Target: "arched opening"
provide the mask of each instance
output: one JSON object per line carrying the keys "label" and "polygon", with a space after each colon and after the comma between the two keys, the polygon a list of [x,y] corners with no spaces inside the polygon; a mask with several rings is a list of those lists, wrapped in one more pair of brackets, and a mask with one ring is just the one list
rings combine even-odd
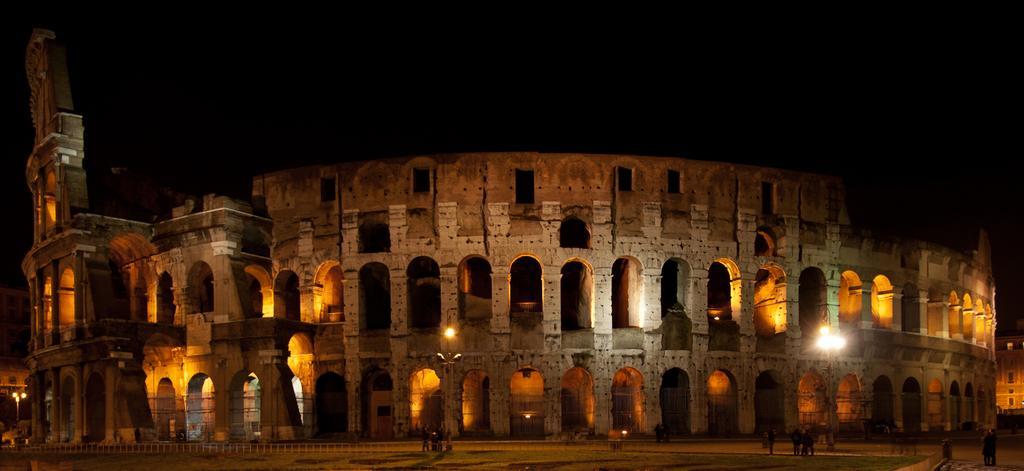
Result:
{"label": "arched opening", "polygon": [[628,258],[618,258],[612,266],[612,328],[620,328],[639,327],[641,322],[641,300],[643,296],[643,289],[642,270],[638,261]]}
{"label": "arched opening", "polygon": [[670,259],[663,264],[661,275],[661,296],[660,300],[662,320],[662,350],[690,350],[691,342],[692,322],[686,309],[688,290],[690,283],[690,267],[685,261],[678,259]]}
{"label": "arched opening", "polygon": [[905,332],[919,333],[921,326],[920,299],[920,293],[915,284],[908,283],[903,287],[901,303],[901,329]]}
{"label": "arched opening", "polygon": [[490,431],[490,390],[489,377],[482,370],[471,370],[464,377],[462,388],[462,430],[467,433],[480,433]]}
{"label": "arched opening", "polygon": [[775,239],[769,230],[765,228],[759,228],[756,233],[754,244],[754,256],[775,256]]}
{"label": "arched opening", "polygon": [[729,435],[738,432],[738,401],[736,384],[731,373],[724,370],[715,370],[708,377],[706,386],[707,390],[708,410],[708,433],[712,435]]}
{"label": "arched opening", "polygon": [[459,318],[470,322],[490,319],[492,306],[492,270],[488,261],[480,257],[470,257],[461,263],[459,269]]}
{"label": "arched opening", "polygon": [[105,386],[103,377],[96,373],[92,373],[86,385],[85,404],[85,423],[86,427],[85,434],[85,440],[91,442],[98,442],[104,440],[106,433],[105,427],[106,405]]}
{"label": "arched opening", "polygon": [[261,411],[261,390],[259,378],[253,373],[240,372],[234,377],[230,390],[230,439],[236,441],[247,441],[258,440],[261,435],[260,415]]}
{"label": "arched opening", "polygon": [[157,439],[161,441],[167,441],[172,439],[175,427],[176,405],[176,392],[172,380],[168,378],[164,377],[158,383],[151,407]]}
{"label": "arched opening", "polygon": [[779,335],[786,331],[787,316],[786,289],[786,280],[784,272],[778,267],[773,265],[768,265],[763,268],[759,269],[755,276],[754,293],[754,310],[753,321],[757,338],[757,351],[764,351],[781,352],[785,350],[785,335]]}
{"label": "arched opening", "polygon": [[197,373],[189,381],[186,394],[186,432],[188,441],[208,441],[212,440],[214,429],[215,407],[215,391],[212,379],[204,373]]}
{"label": "arched opening", "polygon": [[78,390],[74,377],[64,377],[61,383],[60,411],[61,415],[59,419],[61,426],[61,441],[66,442],[70,442],[75,440],[75,409],[77,405]]}
{"label": "arched opening", "polygon": [[837,403],[837,417],[839,424],[839,429],[846,431],[861,430],[862,425],[860,422],[861,419],[862,397],[860,384],[858,378],[852,374],[848,374],[841,379],[838,386],[838,391],[836,399]]}
{"label": "arched opening", "polygon": [[320,291],[318,306],[316,308],[319,315],[317,316],[320,322],[344,322],[344,277],[341,265],[333,264],[328,270],[319,277],[316,284]]}
{"label": "arched opening", "polygon": [[631,432],[643,432],[644,407],[643,376],[635,369],[627,367],[619,370],[614,375],[612,385],[612,421],[614,430],[627,430]]}
{"label": "arched opening", "polygon": [[59,292],[59,324],[62,328],[75,325],[75,276],[73,271],[69,267],[62,272],[60,279]]}
{"label": "arched opening", "polygon": [[291,379],[292,390],[295,397],[300,420],[300,424],[305,424],[309,422],[306,416],[308,409],[306,406],[306,399],[307,399],[303,393],[303,389],[301,381],[298,376],[293,376]]}
{"label": "arched opening", "polygon": [[53,307],[53,278],[49,276],[46,276],[42,287],[43,297],[43,307],[42,312],[45,331],[49,331],[54,328]]}
{"label": "arched opening", "polygon": [[[733,312],[732,308],[734,289],[738,295],[739,270],[731,270],[721,261],[715,261],[709,268],[708,272],[707,293],[707,313],[710,337],[708,349],[714,351],[722,350],[729,351],[739,351],[739,324],[733,320]],[[732,266],[732,262],[727,262]]]}
{"label": "arched opening", "polygon": [[308,389],[303,386],[303,380],[310,381],[314,373],[313,368],[314,352],[312,340],[306,333],[296,333],[289,339],[287,363],[293,375],[292,384],[300,419],[302,424],[309,424],[313,409],[311,399],[304,391]]}
{"label": "arched opening", "polygon": [[[810,267],[802,270],[799,281],[799,322],[802,334],[806,338],[817,333],[820,327],[828,324],[827,313],[827,287],[824,273],[816,267]],[[804,342],[808,344],[813,342]]]}
{"label": "arched opening", "polygon": [[391,377],[385,370],[372,370],[364,378],[362,392],[362,404],[363,408],[362,421],[363,430],[370,438],[379,439],[390,439],[393,435],[393,410],[392,395],[393,385]]}
{"label": "arched opening", "polygon": [[168,272],[163,272],[159,277],[156,294],[157,298],[157,311],[156,322],[160,323],[169,324],[173,324],[176,311],[176,307],[174,299],[174,291],[173,280],[171,276]]}
{"label": "arched opening", "polygon": [[687,373],[680,368],[672,368],[664,373],[659,393],[659,397],[662,414],[662,423],[670,434],[690,434],[690,385]]}
{"label": "arched opening", "polygon": [[798,410],[800,423],[801,427],[812,429],[827,426],[826,386],[824,381],[820,374],[812,370],[803,375],[798,386]]}
{"label": "arched opening", "polygon": [[568,331],[592,328],[593,276],[590,267],[579,261],[571,261],[562,266],[560,283],[561,291],[561,330]]}
{"label": "arched opening", "polygon": [[389,252],[391,247],[390,232],[388,224],[373,222],[364,222],[360,224],[358,231],[359,249],[359,253],[376,253]]}
{"label": "arched opening", "polygon": [[902,388],[902,419],[903,431],[913,433],[920,432],[921,428],[921,388],[917,380],[912,377],[908,377],[905,381]]}
{"label": "arched opening", "polygon": [[365,265],[360,269],[359,276],[360,283],[359,287],[360,297],[360,327],[365,330],[385,330],[390,328],[391,322],[390,276],[388,268],[381,263],[373,262]]}
{"label": "arched opening", "polygon": [[343,377],[333,372],[327,372],[320,376],[316,383],[316,408],[318,433],[323,435],[348,432],[348,400],[346,386]]}
{"label": "arched opening", "polygon": [[948,303],[949,304],[947,313],[948,321],[948,330],[950,338],[953,338],[959,335],[962,339],[961,321],[962,323],[961,312],[960,313],[961,308],[959,299],[955,292],[951,292],[949,296]]}
{"label": "arched opening", "polygon": [[277,275],[274,288],[274,303],[275,317],[296,321],[301,321],[299,283],[299,278],[295,273],[289,270],[283,270]]}
{"label": "arched opening", "polygon": [[201,261],[193,265],[188,278],[189,286],[188,290],[191,304],[193,308],[193,313],[206,313],[213,312],[214,308],[214,279],[212,270],[207,263]]}
{"label": "arched opening", "polygon": [[543,312],[542,293],[542,270],[538,261],[531,256],[523,256],[516,259],[510,267],[510,312],[530,312],[539,313]]}
{"label": "arched opening", "polygon": [[951,382],[950,389],[950,422],[953,429],[958,431],[961,427],[962,419],[962,401],[961,394],[958,382],[954,380]]}
{"label": "arched opening", "polygon": [[895,429],[894,412],[894,403],[893,405],[894,396],[892,384],[888,377],[881,375],[874,381],[873,386],[872,422],[877,425],[887,425]]}
{"label": "arched opening", "polygon": [[871,294],[871,299],[873,327],[877,329],[890,329],[892,326],[893,304],[893,296],[894,292],[893,287],[888,278],[883,275],[878,275],[873,279]]}
{"label": "arched opening", "polygon": [[942,430],[945,424],[944,403],[944,389],[941,383],[938,379],[934,379],[929,383],[928,390],[927,408],[928,418],[928,427],[930,431]]}
{"label": "arched opening", "polygon": [[514,373],[510,382],[510,436],[515,437],[540,437],[544,435],[545,408],[544,393],[544,381],[540,371],[530,368],[523,368]]}
{"label": "arched opening", "polygon": [[972,384],[969,382],[965,384],[964,391],[964,417],[963,419],[966,423],[964,427],[966,430],[970,430],[974,428],[975,418],[975,412],[974,393]]}
{"label": "arched opening", "polygon": [[248,298],[248,308],[246,311],[246,318],[273,317],[275,313],[274,306],[274,301],[275,295],[273,285],[269,274],[263,267],[256,265],[250,265],[245,268]]}
{"label": "arched opening", "polygon": [[962,326],[962,337],[965,341],[969,341],[973,338],[974,330],[974,305],[971,297],[969,293],[964,293],[961,311],[962,321],[961,328]]}
{"label": "arched opening", "polygon": [[408,322],[411,328],[423,329],[440,327],[441,317],[440,271],[436,262],[430,258],[421,256],[412,260],[407,269],[407,294],[409,318]]}
{"label": "arched opening", "polygon": [[755,408],[755,432],[762,433],[774,428],[777,432],[781,432],[785,429],[784,414],[784,391],[780,376],[775,370],[769,370],[761,373],[755,380],[755,394],[754,398]]}
{"label": "arched opening", "polygon": [[423,368],[413,373],[410,379],[410,432],[414,435],[418,435],[423,431],[436,431],[441,429],[443,413],[442,402],[443,400],[439,377],[433,369]]}
{"label": "arched opening", "polygon": [[863,289],[861,280],[855,272],[847,270],[842,273],[840,282],[839,299],[839,321],[848,324],[856,324],[860,322],[861,312],[863,308],[862,299],[862,293]]}
{"label": "arched opening", "polygon": [[45,206],[44,215],[44,230],[55,227],[57,216],[56,193],[57,186],[55,173],[52,169],[46,172],[45,179],[43,201]]}
{"label": "arched opening", "polygon": [[564,374],[561,381],[561,411],[562,417],[561,428],[562,432],[581,432],[590,434],[594,432],[595,418],[595,402],[592,377],[588,371],[581,367],[573,367]]}
{"label": "arched opening", "polygon": [[576,218],[570,217],[562,221],[559,232],[560,247],[567,248],[577,248],[590,249],[590,232],[586,224],[582,221]]}

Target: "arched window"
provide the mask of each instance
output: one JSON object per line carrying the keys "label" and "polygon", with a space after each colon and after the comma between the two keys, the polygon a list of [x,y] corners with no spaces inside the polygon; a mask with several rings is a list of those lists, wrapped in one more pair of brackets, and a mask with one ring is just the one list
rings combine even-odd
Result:
{"label": "arched window", "polygon": [[543,312],[542,290],[542,270],[538,261],[531,256],[523,256],[516,259],[510,267],[510,312]]}
{"label": "arched window", "polygon": [[543,436],[545,431],[544,424],[546,405],[544,398],[544,380],[540,371],[530,368],[524,368],[517,371],[512,377],[510,383],[510,434],[514,437],[534,437]]}
{"label": "arched window", "polygon": [[434,370],[425,367],[413,373],[410,379],[410,430],[417,436],[422,430],[435,431],[440,430],[442,419],[442,393],[440,383],[440,379]]}
{"label": "arched window", "polygon": [[275,317],[297,321],[301,321],[299,282],[298,276],[293,272],[289,270],[283,270],[278,274],[275,282],[274,297],[274,301]]}
{"label": "arched window", "polygon": [[786,280],[784,272],[778,267],[774,265],[767,265],[757,271],[755,276],[754,295],[754,325],[756,334],[763,339],[769,339],[786,330],[787,313],[786,308]]}
{"label": "arched window", "polygon": [[921,388],[919,383],[914,377],[908,377],[905,381],[902,388],[902,418],[904,431],[917,433],[921,431]]}
{"label": "arched window", "polygon": [[816,335],[820,327],[828,324],[827,311],[827,299],[826,282],[824,274],[821,270],[815,267],[810,267],[802,270],[799,282],[799,322],[802,334],[806,338],[812,335]]}
{"label": "arched window", "polygon": [[561,330],[566,331],[591,328],[593,292],[593,276],[589,266],[579,261],[571,261],[562,266],[561,273]]}
{"label": "arched window", "polygon": [[763,228],[759,228],[756,233],[754,247],[754,256],[775,256],[775,239],[770,230]]}
{"label": "arched window", "polygon": [[57,216],[56,193],[56,177],[55,173],[52,169],[46,172],[43,199],[44,207],[44,230],[56,226]]}
{"label": "arched window", "polygon": [[75,312],[76,308],[75,299],[75,275],[71,268],[67,268],[62,273],[60,278],[59,297],[59,323],[61,327],[67,327],[75,324]]}
{"label": "arched window", "polygon": [[564,248],[577,248],[590,249],[590,232],[586,224],[582,221],[576,218],[571,217],[562,221],[559,231],[560,246]]}
{"label": "arched window", "polygon": [[634,259],[624,257],[616,260],[612,267],[612,320],[613,328],[640,327],[641,321],[640,302],[643,296],[643,283],[640,264]]}
{"label": "arched window", "polygon": [[626,367],[617,371],[613,378],[611,391],[612,399],[612,421],[614,430],[627,430],[631,432],[643,431],[644,405],[643,378],[640,372],[633,368]]}
{"label": "arched window", "polygon": [[738,431],[738,399],[736,383],[732,374],[725,370],[716,370],[708,376],[706,385],[708,408],[708,432],[712,435],[729,435]]}
{"label": "arched window", "polygon": [[859,277],[855,272],[847,270],[842,273],[840,282],[839,299],[839,320],[844,323],[851,324],[855,324],[860,322],[861,312],[863,308],[862,299],[862,283]]}
{"label": "arched window", "polygon": [[359,272],[360,304],[360,327],[365,330],[378,330],[389,329],[391,324],[390,276],[388,268],[380,263],[373,262],[363,266]]}
{"label": "arched window", "polygon": [[413,328],[435,328],[440,327],[441,319],[440,271],[436,262],[430,258],[421,256],[411,260],[407,270],[407,277],[409,326]]}
{"label": "arched window", "polygon": [[860,422],[860,412],[862,408],[860,383],[856,375],[849,374],[840,379],[836,400],[837,414],[840,430],[859,430],[862,425]]}
{"label": "arched window", "polygon": [[732,320],[732,292],[731,281],[732,277],[726,266],[719,262],[715,262],[710,266],[708,274],[707,293],[707,298],[708,316],[712,320]]}
{"label": "arched window", "polygon": [[167,272],[163,272],[159,277],[157,289],[157,315],[156,322],[161,323],[173,323],[176,310],[176,306],[174,301],[173,282],[171,275]]}
{"label": "arched window", "polygon": [[248,310],[245,315],[249,318],[272,317],[275,315],[274,304],[275,293],[270,276],[266,269],[258,265],[249,265],[245,269],[248,299]]}
{"label": "arched window", "polygon": [[340,265],[334,264],[328,267],[325,272],[321,271],[316,283],[319,290],[318,317],[321,322],[342,322],[344,319],[344,277]]}
{"label": "arched window", "polygon": [[484,259],[480,257],[471,257],[462,261],[459,268],[459,311],[460,319],[469,321],[489,319],[491,315],[492,303],[492,272],[490,264]]}
{"label": "arched window", "polygon": [[974,330],[974,315],[975,313],[973,301],[969,293],[964,293],[961,310],[962,324],[962,337],[965,341],[969,341],[973,338]]}
{"label": "arched window", "polygon": [[883,275],[877,275],[873,281],[872,285],[871,300],[872,307],[873,327],[880,329],[890,329],[892,325],[893,307],[893,287],[888,278]]}
{"label": "arched window", "polygon": [[193,266],[189,276],[189,292],[194,313],[204,313],[213,312],[214,308],[214,279],[212,271],[209,265],[204,262],[200,261]]}

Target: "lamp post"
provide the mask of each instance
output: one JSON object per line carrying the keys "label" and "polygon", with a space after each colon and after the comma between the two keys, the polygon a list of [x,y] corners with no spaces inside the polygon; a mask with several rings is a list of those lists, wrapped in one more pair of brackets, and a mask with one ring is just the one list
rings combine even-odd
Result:
{"label": "lamp post", "polygon": [[818,349],[824,352],[827,358],[826,375],[826,387],[825,387],[829,429],[828,432],[828,445],[827,449],[830,451],[834,450],[835,436],[836,429],[835,418],[837,411],[837,405],[831,391],[831,386],[833,381],[834,357],[846,344],[846,339],[837,334],[832,333],[828,325],[823,325],[820,329],[816,345]]}
{"label": "lamp post", "polygon": [[17,425],[20,420],[20,401],[26,398],[27,394],[24,392],[12,392],[11,395],[14,400],[15,400],[16,404],[16,413],[15,428]]}
{"label": "lamp post", "polygon": [[444,345],[443,351],[436,353],[444,368],[444,403],[443,426],[445,434],[446,449],[451,451],[451,435],[453,428],[452,420],[453,416],[451,408],[452,406],[452,401],[451,397],[453,393],[452,379],[454,374],[454,363],[461,359],[462,354],[454,352],[451,345],[455,338],[456,334],[455,328],[448,327],[443,331]]}

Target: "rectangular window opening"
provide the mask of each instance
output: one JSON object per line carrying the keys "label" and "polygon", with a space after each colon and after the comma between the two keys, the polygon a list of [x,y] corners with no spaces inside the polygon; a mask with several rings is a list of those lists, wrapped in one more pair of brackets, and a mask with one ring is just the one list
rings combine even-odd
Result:
{"label": "rectangular window opening", "polygon": [[415,168],[413,171],[413,193],[423,193],[430,192],[431,185],[430,180],[430,168]]}
{"label": "rectangular window opening", "polygon": [[625,192],[632,192],[632,169],[624,167],[617,167],[617,185],[618,191]]}
{"label": "rectangular window opening", "polygon": [[769,215],[774,213],[774,184],[767,182],[762,182],[761,200],[762,204],[762,214]]}
{"label": "rectangular window opening", "polygon": [[534,171],[530,170],[524,170],[516,169],[515,174],[515,182],[516,204],[534,204]]}
{"label": "rectangular window opening", "polygon": [[668,170],[667,179],[667,192],[671,194],[676,194],[680,193],[680,173],[675,170]]}
{"label": "rectangular window opening", "polygon": [[336,198],[336,182],[335,178],[321,178],[321,202],[325,202],[334,201]]}

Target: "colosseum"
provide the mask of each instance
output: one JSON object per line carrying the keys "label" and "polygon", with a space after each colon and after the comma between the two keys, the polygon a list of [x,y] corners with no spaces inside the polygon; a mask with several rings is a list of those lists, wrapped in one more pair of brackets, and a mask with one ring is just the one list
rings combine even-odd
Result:
{"label": "colosseum", "polygon": [[[252,197],[245,201],[211,194],[195,198],[128,181],[118,172],[87,179],[83,120],[72,103],[64,49],[49,30],[33,32],[26,59],[36,140],[25,169],[35,206],[35,243],[22,262],[34,305],[29,369],[35,442],[198,441],[403,438],[443,426],[455,436],[558,438],[566,435],[649,434],[659,423],[676,434],[743,434],[804,426],[860,433],[866,426],[889,425],[911,433],[991,425],[994,420],[994,283],[987,239],[967,253],[921,241],[876,235],[850,222],[842,179],[834,177],[725,163],[659,157],[511,152],[443,154],[292,168],[252,177]],[[829,352],[817,345],[838,333],[846,347]]]}

